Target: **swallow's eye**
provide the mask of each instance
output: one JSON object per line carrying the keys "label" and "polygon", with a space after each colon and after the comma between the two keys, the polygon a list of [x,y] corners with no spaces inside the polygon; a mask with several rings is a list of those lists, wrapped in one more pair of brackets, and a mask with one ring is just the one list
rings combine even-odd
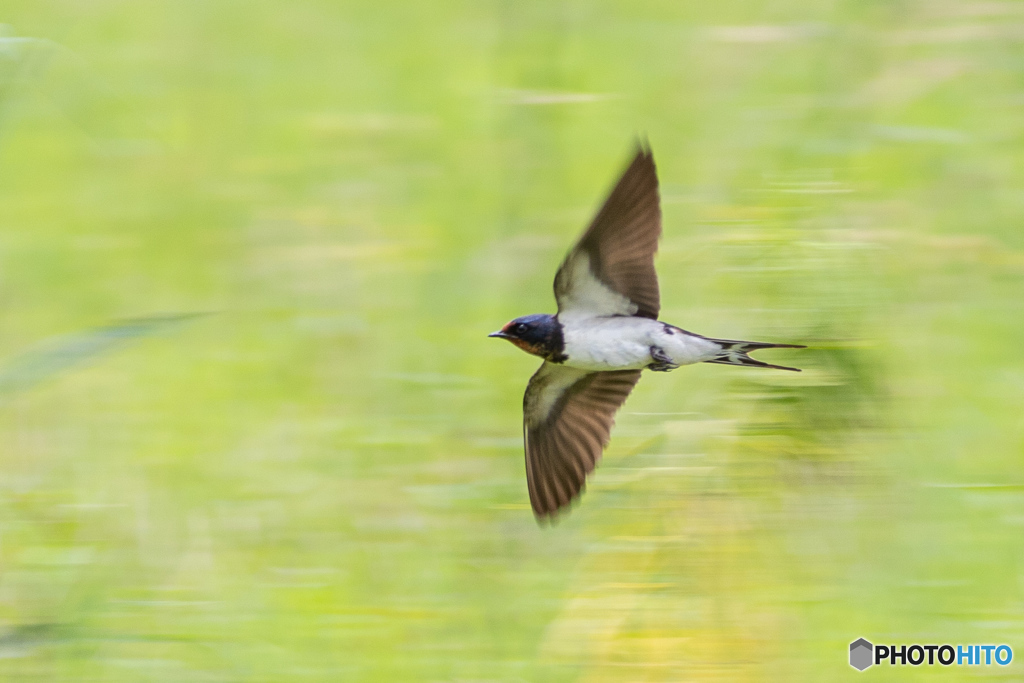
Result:
{"label": "swallow's eye", "polygon": [[523,323],[518,323],[514,329],[515,333],[521,335],[526,333],[529,329],[527,325]]}

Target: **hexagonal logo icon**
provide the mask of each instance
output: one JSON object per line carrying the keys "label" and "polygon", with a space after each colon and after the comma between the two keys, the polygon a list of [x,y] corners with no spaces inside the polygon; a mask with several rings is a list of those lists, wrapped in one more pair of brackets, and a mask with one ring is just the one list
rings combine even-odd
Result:
{"label": "hexagonal logo icon", "polygon": [[859,671],[863,671],[873,665],[873,644],[862,637],[849,645],[849,662],[851,666]]}

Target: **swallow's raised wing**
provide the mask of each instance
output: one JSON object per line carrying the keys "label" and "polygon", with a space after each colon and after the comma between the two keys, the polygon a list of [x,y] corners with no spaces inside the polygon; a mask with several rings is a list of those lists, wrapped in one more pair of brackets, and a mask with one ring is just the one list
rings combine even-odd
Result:
{"label": "swallow's raised wing", "polygon": [[640,149],[591,224],[565,259],[555,278],[554,289],[560,315],[633,315],[657,319],[660,303],[658,282],[653,260],[661,233],[661,218],[656,171],[651,151]]}
{"label": "swallow's raised wing", "polygon": [[534,513],[539,517],[551,516],[577,496],[584,487],[586,477],[595,467],[608,441],[615,414],[641,376],[641,370],[590,372],[553,363],[545,362],[530,380],[524,398],[524,433],[528,487]]}

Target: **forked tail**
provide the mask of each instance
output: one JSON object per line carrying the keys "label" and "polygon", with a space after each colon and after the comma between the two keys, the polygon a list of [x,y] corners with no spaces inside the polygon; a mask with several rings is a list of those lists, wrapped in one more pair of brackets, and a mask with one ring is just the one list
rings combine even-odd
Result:
{"label": "forked tail", "polygon": [[708,338],[708,340],[721,345],[721,353],[713,359],[704,362],[713,363],[778,369],[800,372],[799,368],[770,364],[752,358],[747,354],[753,351],[772,348],[807,348],[803,345],[740,341]]}

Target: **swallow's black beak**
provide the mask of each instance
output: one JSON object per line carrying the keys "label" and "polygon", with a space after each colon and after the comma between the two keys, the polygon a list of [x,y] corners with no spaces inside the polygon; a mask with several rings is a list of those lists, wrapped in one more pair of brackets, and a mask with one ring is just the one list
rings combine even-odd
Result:
{"label": "swallow's black beak", "polygon": [[497,338],[510,339],[512,336],[501,330],[494,332],[489,334],[488,337],[493,337]]}

